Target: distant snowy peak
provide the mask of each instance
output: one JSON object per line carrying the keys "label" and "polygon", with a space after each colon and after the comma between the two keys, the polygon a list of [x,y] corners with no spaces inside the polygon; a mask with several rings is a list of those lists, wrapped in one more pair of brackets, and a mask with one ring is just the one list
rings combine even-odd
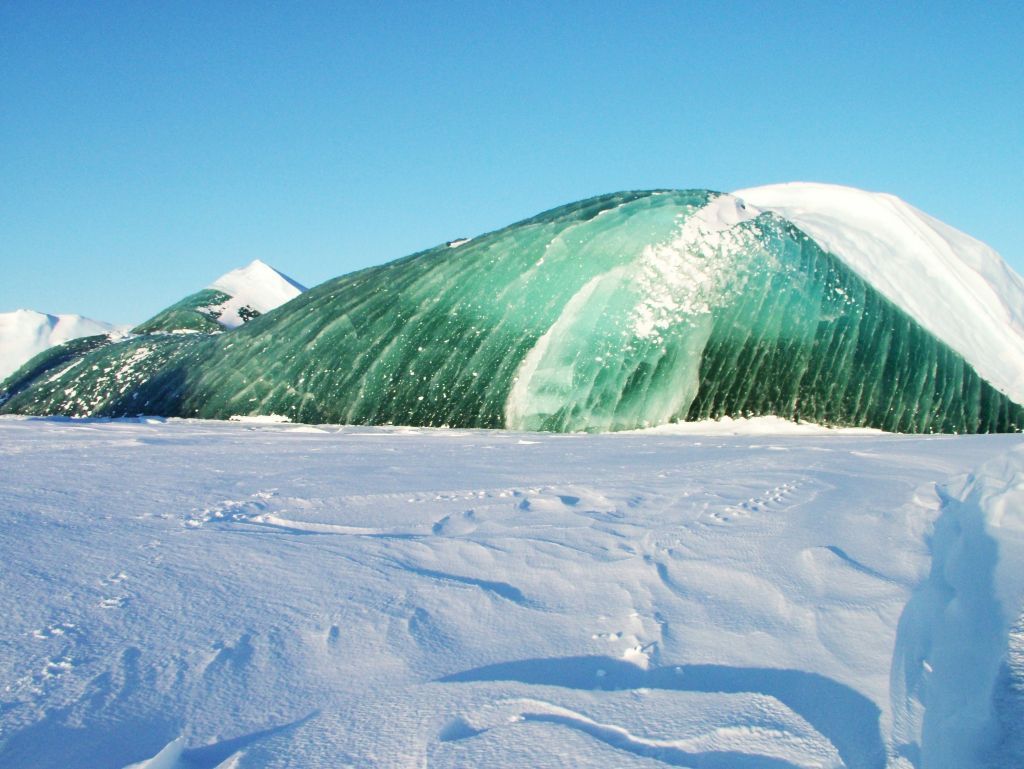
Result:
{"label": "distant snowy peak", "polygon": [[218,305],[218,323],[227,328],[235,328],[255,316],[272,310],[306,291],[305,287],[257,258],[246,266],[226,273],[210,284],[208,288],[230,296],[230,301]]}
{"label": "distant snowy peak", "polygon": [[776,213],[792,222],[825,249],[838,257],[877,290],[965,358],[983,378],[1018,402],[1024,404],[1024,282],[991,247],[925,214],[893,195],[828,184],[795,182],[743,189],[731,193],[751,206]]}
{"label": "distant snowy peak", "polygon": [[125,332],[128,328],[86,318],[75,314],[48,314],[26,309],[21,309],[0,314],[0,380],[4,379],[33,357],[51,347],[77,338],[104,334]]}

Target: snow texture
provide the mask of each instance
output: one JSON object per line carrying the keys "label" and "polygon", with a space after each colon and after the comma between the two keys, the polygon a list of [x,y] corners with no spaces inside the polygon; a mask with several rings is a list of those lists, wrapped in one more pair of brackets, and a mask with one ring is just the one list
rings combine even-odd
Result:
{"label": "snow texture", "polygon": [[738,190],[732,194],[759,209],[774,211],[797,225],[823,248],[830,251],[923,326],[961,354],[980,375],[1018,403],[1024,403],[1024,282],[991,247],[920,211],[896,196],[829,184],[787,183]]}
{"label": "snow texture", "polygon": [[710,767],[714,769],[964,769],[1024,766],[1018,731],[1022,721],[1020,621],[1024,589],[1024,446],[1019,435],[915,437],[819,430],[760,419],[688,427],[688,434],[638,433],[581,435],[142,419],[121,421],[2,418],[0,439],[0,766],[165,769],[287,767]]}
{"label": "snow texture", "polygon": [[0,381],[5,378],[34,356],[53,346],[77,338],[102,334],[126,332],[129,327],[115,325],[72,314],[47,314],[25,309],[20,309],[12,312],[0,313]]}

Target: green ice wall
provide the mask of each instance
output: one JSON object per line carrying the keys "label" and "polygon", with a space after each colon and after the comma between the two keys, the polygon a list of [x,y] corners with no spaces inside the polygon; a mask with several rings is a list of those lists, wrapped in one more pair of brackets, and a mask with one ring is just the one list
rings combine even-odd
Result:
{"label": "green ice wall", "polygon": [[148,335],[89,351],[39,372],[18,371],[7,383],[6,412],[112,416],[141,413],[222,418],[237,414],[279,414],[304,422],[471,426],[568,431],[629,429],[683,419],[770,414],[833,425],[862,425],[907,432],[986,432],[1015,430],[1024,423],[1022,409],[982,380],[967,363],[788,222],[768,214],[726,228],[703,225],[697,212],[716,196],[704,190],[607,195],[563,207],[454,247],[443,246],[328,282],[233,331],[215,335]]}

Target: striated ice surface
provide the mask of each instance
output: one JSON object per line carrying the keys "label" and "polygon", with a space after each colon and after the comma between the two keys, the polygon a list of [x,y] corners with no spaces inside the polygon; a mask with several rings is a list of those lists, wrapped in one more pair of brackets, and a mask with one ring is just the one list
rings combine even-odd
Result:
{"label": "striated ice surface", "polygon": [[271,413],[301,422],[493,427],[553,431],[616,431],[698,419],[773,415],[792,420],[910,432],[985,432],[1017,430],[1024,420],[1021,407],[983,378],[968,360],[843,261],[780,214],[755,208],[739,197],[699,190],[616,193],[574,203],[458,244],[439,247],[324,283],[274,311],[225,334],[145,335],[23,372],[7,383],[5,411],[81,415],[152,414],[217,418]]}

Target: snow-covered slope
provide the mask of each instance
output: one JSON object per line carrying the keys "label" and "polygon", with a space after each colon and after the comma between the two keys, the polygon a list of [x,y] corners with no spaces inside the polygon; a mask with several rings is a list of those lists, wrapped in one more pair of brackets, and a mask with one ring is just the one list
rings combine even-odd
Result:
{"label": "snow-covered slope", "polygon": [[580,435],[172,421],[78,422],[2,418],[0,433],[0,767],[114,769],[141,762],[143,769],[278,769],[515,767],[777,769],[1003,769],[1023,766],[1024,668],[1012,626],[1024,602],[1024,447],[1020,436],[914,437],[883,435]]}
{"label": "snow-covered slope", "polygon": [[1024,282],[991,247],[925,214],[895,196],[829,184],[788,183],[737,190],[733,194],[759,209],[775,211],[792,222],[827,250],[834,253],[884,295],[963,356],[981,376],[1016,401],[1024,404]]}
{"label": "snow-covered slope", "polygon": [[231,297],[230,301],[223,305],[218,322],[227,328],[234,328],[246,321],[239,311],[246,306],[261,314],[265,313],[283,304],[306,290],[306,288],[262,261],[257,259],[245,266],[226,273],[210,284],[208,288],[221,292]]}
{"label": "snow-covered slope", "polygon": [[12,312],[0,313],[0,381],[5,378],[34,356],[53,346],[81,337],[124,331],[128,328],[94,320],[73,314],[47,314],[25,309],[20,309]]}

